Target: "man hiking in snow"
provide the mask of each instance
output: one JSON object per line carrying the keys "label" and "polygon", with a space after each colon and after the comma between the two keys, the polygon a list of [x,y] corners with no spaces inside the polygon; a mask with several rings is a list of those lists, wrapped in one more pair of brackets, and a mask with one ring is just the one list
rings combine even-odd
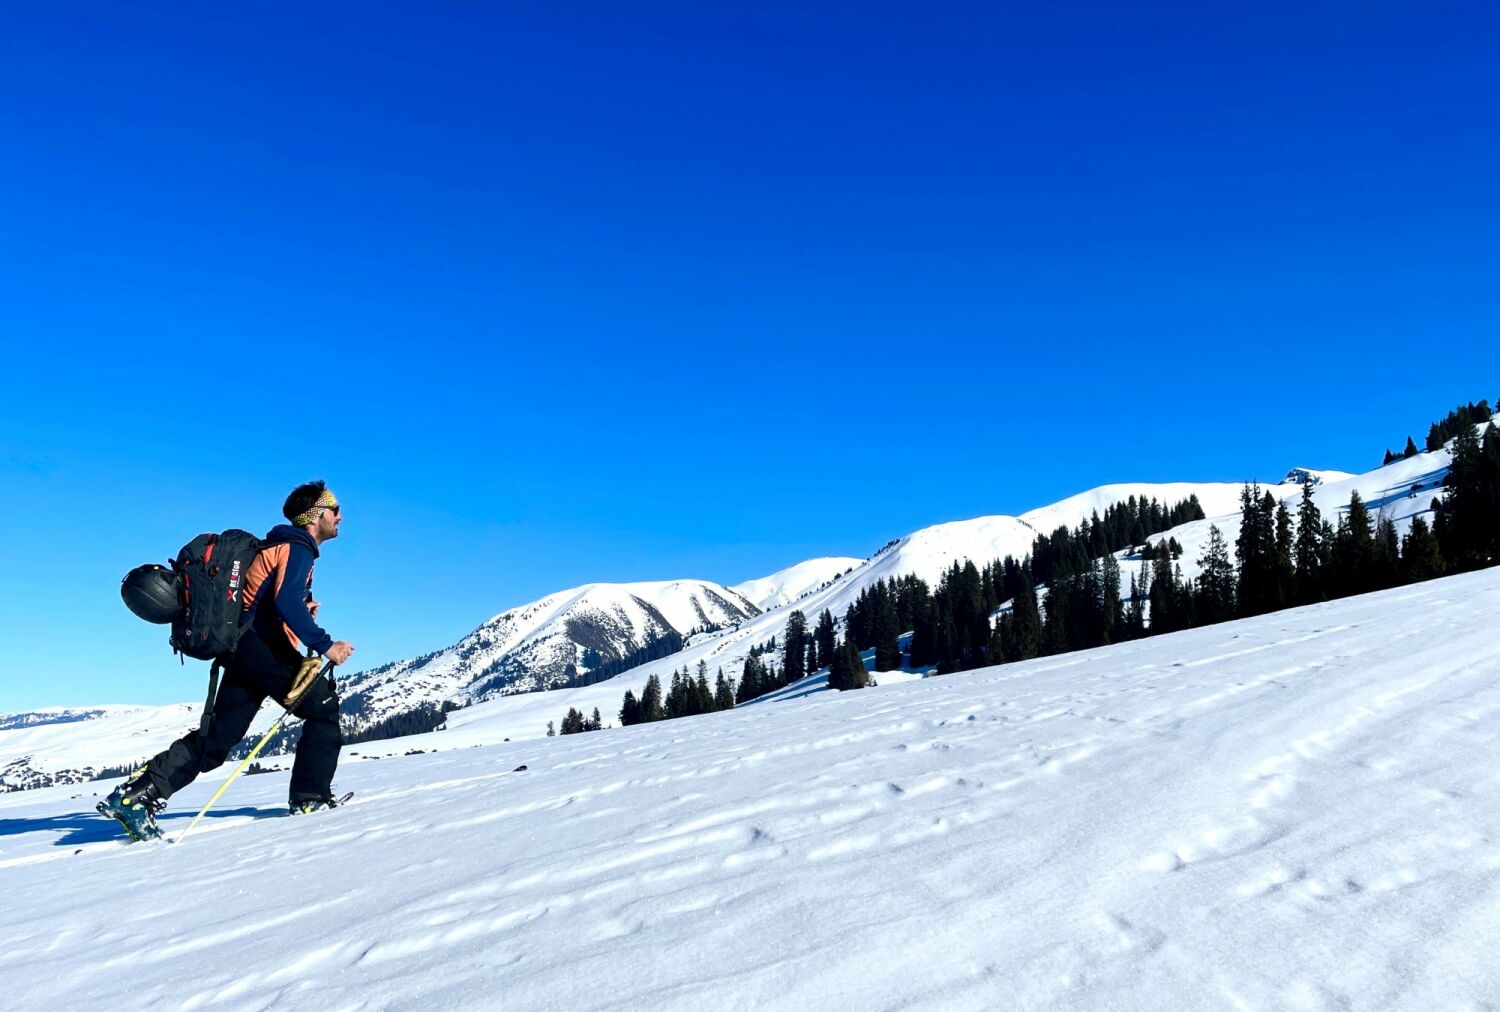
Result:
{"label": "man hiking in snow", "polygon": [[[284,502],[283,514],[289,521],[270,530],[245,577],[239,637],[213,704],[205,734],[195,728],[159,754],[110,794],[99,810],[123,823],[138,838],[160,835],[153,818],[169,798],[201,774],[219,767],[245,734],[267,695],[285,703],[293,694],[303,663],[300,647],[340,665],[355,651],[351,643],[335,640],[314,622],[319,606],[312,596],[313,568],[322,544],[338,536],[341,512],[338,500],[321,480],[297,486]],[[334,806],[331,784],[340,751],[339,702],[331,676],[303,689],[291,712],[305,720],[291,775],[289,802],[293,815]]]}

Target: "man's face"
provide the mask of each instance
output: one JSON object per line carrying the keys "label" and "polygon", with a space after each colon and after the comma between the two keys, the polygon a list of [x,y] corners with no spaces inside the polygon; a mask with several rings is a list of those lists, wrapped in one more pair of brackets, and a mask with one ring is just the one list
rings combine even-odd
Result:
{"label": "man's face", "polygon": [[330,509],[325,509],[317,521],[319,537],[324,541],[330,540],[338,536],[338,528],[341,521],[341,506]]}

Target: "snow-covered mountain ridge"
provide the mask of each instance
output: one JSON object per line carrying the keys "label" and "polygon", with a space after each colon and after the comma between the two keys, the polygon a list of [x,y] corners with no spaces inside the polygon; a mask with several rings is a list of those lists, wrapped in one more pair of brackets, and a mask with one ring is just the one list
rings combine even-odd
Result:
{"label": "snow-covered mountain ridge", "polygon": [[809,560],[784,569],[770,576],[735,585],[732,589],[755,603],[760,609],[765,610],[793,602],[829,584],[852,569],[863,565],[866,560],[847,557],[836,557]]}
{"label": "snow-covered mountain ridge", "polygon": [[414,701],[471,700],[554,688],[600,664],[619,660],[670,633],[685,636],[693,631],[735,625],[761,614],[761,609],[737,591],[702,580],[625,584],[592,584],[554,594],[495,616],[449,649],[341,678],[341,694],[364,719],[374,720],[411,707]]}
{"label": "snow-covered mountain ridge", "polygon": [[[1153,498],[1166,506],[1195,495],[1209,518],[1165,532],[1184,546],[1183,574],[1193,576],[1211,524],[1232,541],[1239,527],[1240,483],[1107,484],[1017,516],[990,516],[933,525],[891,541],[867,560],[840,558],[812,560],[733,588],[694,579],[650,584],[594,584],[554,594],[495,616],[452,646],[427,655],[339,677],[346,704],[364,724],[443,700],[469,703],[504,695],[515,718],[512,737],[538,737],[571,706],[612,719],[627,688],[638,693],[653,673],[669,681],[671,671],[701,662],[736,677],[750,649],[780,635],[793,606],[812,618],[826,608],[837,617],[874,581],[913,574],[933,584],[955,562],[1026,556],[1036,536],[1072,526],[1131,497]],[[100,718],[70,726],[37,727],[24,740],[0,729],[0,777],[5,784],[45,782],[46,774],[65,770],[76,779],[87,777],[89,769],[144,757],[196,722],[197,703],[176,708],[129,708],[129,718],[108,709]],[[1350,492],[1358,489],[1374,511],[1383,511],[1401,526],[1428,507],[1449,463],[1446,450],[1421,454],[1360,475],[1295,468],[1289,476],[1316,478],[1315,499],[1327,517],[1346,507]],[[621,658],[669,630],[685,635],[694,628],[710,630],[692,637],[682,652],[646,663],[596,685],[560,690],[571,674],[587,672],[588,660]],[[1281,499],[1300,495],[1299,484],[1285,482],[1264,488]],[[139,732],[141,721],[154,721],[151,735],[121,734],[115,726]],[[1120,552],[1126,579],[1130,571],[1128,552]],[[462,711],[449,717],[450,726],[464,719]],[[64,753],[73,758],[61,765],[53,758]],[[273,719],[263,714],[257,727]]]}

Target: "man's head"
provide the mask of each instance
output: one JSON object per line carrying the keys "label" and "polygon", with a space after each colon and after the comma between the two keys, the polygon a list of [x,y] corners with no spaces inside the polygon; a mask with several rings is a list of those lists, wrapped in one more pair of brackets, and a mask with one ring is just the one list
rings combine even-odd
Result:
{"label": "man's head", "polygon": [[338,527],[341,520],[341,508],[337,499],[322,480],[302,484],[290,493],[283,506],[283,514],[289,522],[308,531],[320,544],[338,536]]}

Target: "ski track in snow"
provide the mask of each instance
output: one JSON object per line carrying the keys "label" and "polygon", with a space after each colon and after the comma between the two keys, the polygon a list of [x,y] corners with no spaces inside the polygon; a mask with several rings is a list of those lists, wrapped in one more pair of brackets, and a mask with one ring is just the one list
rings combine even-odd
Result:
{"label": "ski track in snow", "polygon": [[[116,845],[112,824],[92,813],[94,784],[0,797],[0,968],[10,1008],[161,1007],[192,1009],[805,1008],[830,1002],[857,1009],[1130,1008],[1486,1008],[1500,1006],[1500,970],[1492,952],[1500,923],[1500,653],[1491,625],[1500,602],[1500,569],[1150,640],[975,672],[635,728],[349,764],[337,784],[358,796],[340,812],[284,819],[285,773],[241,778],[218,813],[181,845]],[[162,825],[175,835],[222,780],[221,769],[177,797]]]}

